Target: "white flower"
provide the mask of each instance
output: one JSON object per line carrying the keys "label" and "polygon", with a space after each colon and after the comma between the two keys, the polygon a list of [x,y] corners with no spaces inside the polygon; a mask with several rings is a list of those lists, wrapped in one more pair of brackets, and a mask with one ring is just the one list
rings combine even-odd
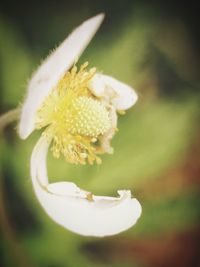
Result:
{"label": "white flower", "polygon": [[29,82],[28,93],[23,106],[19,126],[19,136],[24,139],[28,137],[33,130],[45,127],[44,131],[33,151],[31,159],[31,177],[36,196],[46,212],[55,222],[76,233],[88,236],[107,236],[119,233],[134,225],[141,214],[141,205],[136,199],[132,198],[129,190],[118,190],[119,197],[96,196],[89,192],[80,189],[73,182],[61,182],[49,184],[46,167],[46,160],[48,149],[50,145],[54,156],[58,157],[62,154],[68,162],[76,164],[91,164],[95,161],[101,163],[98,154],[106,153],[112,153],[110,142],[117,130],[117,112],[122,112],[132,106],[137,100],[137,95],[131,87],[113,78],[96,72],[95,68],[87,70],[88,63],[83,64],[79,70],[74,65],[98,29],[105,15],[101,14],[86,21],[72,32],[68,38],[50,55],[38,69]]}

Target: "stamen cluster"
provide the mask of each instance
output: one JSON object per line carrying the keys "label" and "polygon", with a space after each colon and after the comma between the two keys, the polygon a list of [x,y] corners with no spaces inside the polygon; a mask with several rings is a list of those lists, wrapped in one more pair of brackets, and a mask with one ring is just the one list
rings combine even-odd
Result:
{"label": "stamen cluster", "polygon": [[87,162],[92,165],[95,160],[98,163],[102,162],[97,155],[99,150],[98,146],[100,138],[110,129],[111,123],[108,111],[104,104],[92,94],[88,88],[88,84],[96,72],[96,68],[93,68],[88,71],[86,69],[88,64],[87,62],[81,66],[79,72],[76,66],[66,73],[57,86],[46,99],[37,114],[36,127],[38,128],[47,127],[43,134],[52,139],[53,141],[51,150],[52,150],[54,156],[58,158],[62,154],[68,162],[78,164],[84,164]]}

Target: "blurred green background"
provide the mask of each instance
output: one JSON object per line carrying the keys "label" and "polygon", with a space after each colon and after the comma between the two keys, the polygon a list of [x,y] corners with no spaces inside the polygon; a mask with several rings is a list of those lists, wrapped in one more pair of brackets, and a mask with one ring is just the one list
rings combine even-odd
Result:
{"label": "blurred green background", "polygon": [[90,67],[95,66],[101,71],[133,86],[139,94],[139,101],[127,114],[119,119],[119,131],[112,142],[115,152],[113,156],[105,155],[101,166],[74,166],[53,158],[49,154],[49,175],[51,181],[71,180],[83,188],[102,195],[115,195],[117,189],[130,188],[143,207],[143,214],[136,226],[119,235],[103,239],[82,237],[69,232],[56,224],[48,218],[38,203],[34,195],[29,175],[29,161],[32,149],[40,134],[34,133],[27,141],[20,141],[13,125],[6,129],[4,137],[0,141],[0,167],[1,191],[0,214],[0,267],[33,267],[120,267],[200,267],[200,230],[199,225],[200,207],[200,161],[199,156],[200,148],[199,105],[200,95],[199,91],[198,28],[197,22],[198,10],[191,1],[187,6],[175,2],[171,3],[132,1],[80,1],[66,1],[2,1],[0,13],[0,108],[2,113],[21,104],[25,95],[27,82],[32,73],[55,45],[60,43],[73,29],[86,19],[101,12],[106,12],[106,18],[101,28],[81,58],[80,62],[90,61]]}

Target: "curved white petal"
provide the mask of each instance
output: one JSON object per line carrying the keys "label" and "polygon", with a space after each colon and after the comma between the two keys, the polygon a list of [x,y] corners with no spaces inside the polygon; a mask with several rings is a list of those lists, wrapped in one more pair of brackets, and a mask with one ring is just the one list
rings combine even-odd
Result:
{"label": "curved white petal", "polygon": [[103,77],[103,75],[101,74],[96,73],[90,81],[89,84],[89,88],[94,95],[98,97],[103,97],[105,94],[105,85]]}
{"label": "curved white petal", "polygon": [[138,98],[138,97],[135,91],[131,87],[126,84],[119,81],[112,77],[106,75],[100,74],[95,74],[89,85],[90,90],[98,97],[110,97],[110,100],[117,110],[124,110],[128,109],[135,104]]}
{"label": "curved white petal", "polygon": [[28,85],[28,94],[26,98],[25,102],[22,108],[22,112],[19,127],[19,134],[22,139],[24,139],[34,130],[35,118],[35,114],[38,109],[41,105],[44,100],[49,93],[56,85],[59,80],[63,75],[73,64],[77,60],[84,50],[98,29],[104,17],[104,14],[100,14],[86,21],[73,31],[55,51],[46,59],[34,74]]}
{"label": "curved white petal", "polygon": [[67,182],[63,182],[48,184],[48,180],[46,168],[46,160],[49,144],[45,137],[41,137],[34,149],[31,160],[31,175],[34,188],[37,197],[47,214],[56,222],[73,232],[86,236],[99,236],[97,237],[113,235],[125,230],[134,225],[141,214],[141,205],[135,198],[131,198],[131,194],[129,190],[124,190],[118,191],[120,197],[114,198],[116,197],[93,196],[93,198],[87,198],[91,194],[79,188],[73,183]]}

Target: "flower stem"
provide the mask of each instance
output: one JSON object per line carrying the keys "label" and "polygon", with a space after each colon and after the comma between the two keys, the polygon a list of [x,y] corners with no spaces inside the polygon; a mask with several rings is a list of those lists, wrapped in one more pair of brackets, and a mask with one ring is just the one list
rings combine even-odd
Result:
{"label": "flower stem", "polygon": [[11,110],[0,116],[0,135],[6,127],[11,123],[19,118],[20,112],[21,111],[20,108],[16,108],[12,110]]}

